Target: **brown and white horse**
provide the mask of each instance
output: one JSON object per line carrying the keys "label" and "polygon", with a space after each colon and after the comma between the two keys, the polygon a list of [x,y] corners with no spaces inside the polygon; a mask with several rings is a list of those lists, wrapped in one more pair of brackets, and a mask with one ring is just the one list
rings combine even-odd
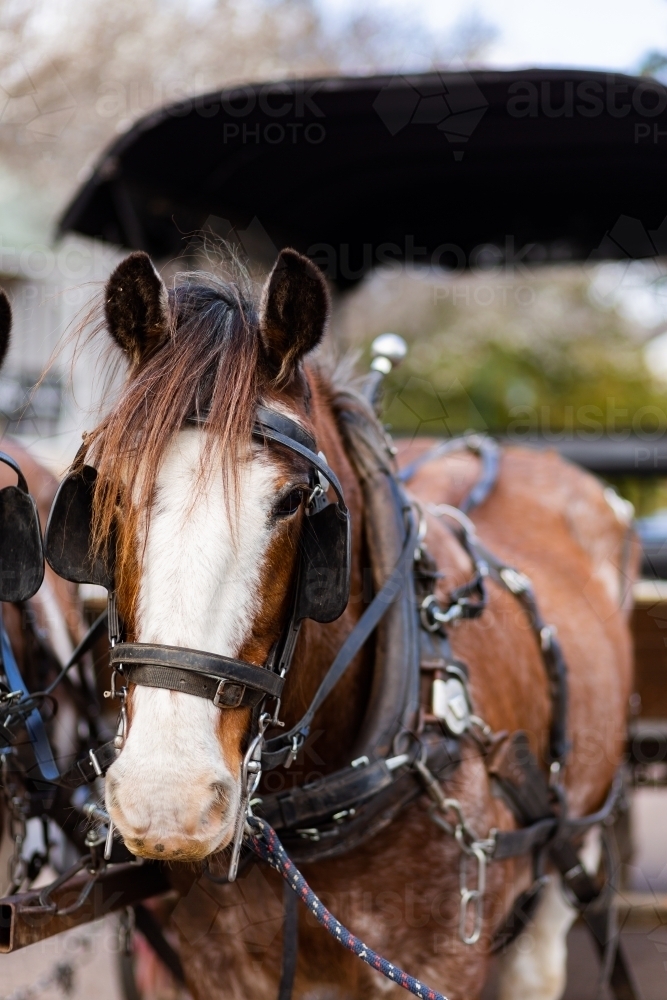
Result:
{"label": "brown and white horse", "polygon": [[[361,490],[337,424],[337,386],[308,356],[321,340],[329,313],[326,287],[316,267],[293,251],[282,251],[257,308],[241,287],[204,275],[188,275],[168,291],[145,254],[132,254],[113,274],[105,291],[107,328],[130,362],[127,383],[109,415],[89,438],[89,457],[99,470],[94,519],[98,541],[117,520],[118,544],[116,571],[119,608],[129,640],[200,649],[262,665],[286,622],[297,560],[305,470],[297,455],[253,444],[251,430],[258,402],[285,413],[312,433],[343,486],[352,521],[352,597],[344,615],[328,626],[305,622],[285,692],[283,716],[289,728],[302,715],[338,649],[364,610],[365,521]],[[174,914],[189,986],[197,998],[276,998],[280,966],[279,879],[262,867],[230,886],[199,885],[193,863],[221,851],[230,843],[240,794],[240,768],[250,709],[219,709],[205,699],[161,689],[131,687],[125,745],[107,775],[107,810],[132,853],[169,861],[183,898]],[[627,523],[596,480],[552,455],[510,448],[503,452],[497,488],[473,516],[480,538],[497,555],[530,576],[544,617],[556,627],[568,663],[571,698],[569,736],[573,747],[565,779],[571,812],[579,816],[600,807],[622,754],[631,681],[631,651],[622,568]],[[490,864],[481,943],[467,947],[457,936],[459,846],[430,820],[425,800],[404,811],[387,830],[343,857],[303,868],[307,879],[334,912],[373,948],[455,1000],[479,998],[488,968],[488,942],[518,893],[530,883],[529,863],[522,860]],[[462,623],[450,632],[454,653],[469,666],[474,710],[496,731],[526,730],[543,760],[551,712],[548,688],[538,644],[513,596],[490,582],[490,606],[480,620]],[[542,899],[533,924],[503,958],[501,1000],[557,1000],[564,986],[566,933],[575,915],[554,879]],[[369,650],[362,651],[317,714],[312,730],[318,737],[285,779],[302,782],[315,765],[320,774],[346,765],[370,694],[373,664]],[[308,918],[302,921],[295,997],[313,1000],[398,996],[400,991],[344,951]],[[510,813],[493,790],[482,758],[466,757],[445,790],[459,800],[477,835],[515,826]],[[410,488],[422,505],[459,502],[477,474],[477,458],[432,460],[416,474]],[[427,512],[426,544],[441,573],[437,591],[441,599],[470,576],[471,564],[450,530]],[[417,440],[400,452],[407,462],[429,445]],[[186,425],[186,418],[196,409],[209,412],[206,424]]]}

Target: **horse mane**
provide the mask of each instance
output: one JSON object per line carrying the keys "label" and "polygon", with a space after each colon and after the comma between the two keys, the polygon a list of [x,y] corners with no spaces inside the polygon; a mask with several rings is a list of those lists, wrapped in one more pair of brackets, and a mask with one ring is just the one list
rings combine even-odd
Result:
{"label": "horse mane", "polygon": [[[199,486],[210,470],[213,451],[222,476],[235,497],[239,456],[249,447],[255,410],[260,389],[258,368],[259,344],[257,305],[248,280],[227,281],[206,272],[188,272],[176,276],[168,295],[168,337],[164,343],[136,369],[131,372],[114,405],[95,430],[85,437],[85,459],[98,469],[93,506],[93,547],[102,552],[113,529],[117,530],[116,575],[118,588],[132,601],[137,583],[135,542],[139,515],[148,518],[164,453],[189,416],[206,414],[208,432],[202,453]],[[118,499],[124,488],[127,494],[121,504]]]}
{"label": "horse mane", "polygon": [[346,452],[360,480],[365,480],[375,475],[380,468],[388,473],[395,471],[389,468],[386,433],[374,408],[363,393],[364,376],[358,374],[356,369],[359,359],[359,352],[349,352],[337,359],[324,356],[318,360],[317,370],[329,399],[336,423],[344,442]]}

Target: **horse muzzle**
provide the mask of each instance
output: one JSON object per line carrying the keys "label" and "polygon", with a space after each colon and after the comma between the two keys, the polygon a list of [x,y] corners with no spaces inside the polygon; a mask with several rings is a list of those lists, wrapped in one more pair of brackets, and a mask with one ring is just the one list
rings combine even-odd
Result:
{"label": "horse muzzle", "polygon": [[238,806],[238,791],[231,779],[179,788],[176,781],[164,790],[164,795],[145,795],[138,787],[129,787],[124,779],[115,777],[110,770],[106,784],[106,805],[111,819],[129,851],[136,856],[148,859],[179,861],[198,861],[223,848],[232,840]]}

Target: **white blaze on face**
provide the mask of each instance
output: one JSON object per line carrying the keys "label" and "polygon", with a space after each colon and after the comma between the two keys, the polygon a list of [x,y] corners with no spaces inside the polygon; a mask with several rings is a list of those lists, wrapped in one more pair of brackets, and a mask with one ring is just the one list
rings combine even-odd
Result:
{"label": "white blaze on face", "polygon": [[[269,515],[278,487],[278,472],[264,456],[257,456],[240,470],[238,514],[233,533],[219,462],[203,485],[198,484],[204,433],[195,429],[180,432],[167,450],[159,475],[143,560],[136,618],[136,641],[186,647],[229,656],[237,655],[258,610],[262,569],[271,534]],[[204,856],[231,838],[238,799],[238,773],[232,773],[224,758],[218,735],[220,712],[210,701],[195,696],[142,686],[133,689],[130,731],[122,752],[107,775],[107,807],[131,851],[147,856]]]}

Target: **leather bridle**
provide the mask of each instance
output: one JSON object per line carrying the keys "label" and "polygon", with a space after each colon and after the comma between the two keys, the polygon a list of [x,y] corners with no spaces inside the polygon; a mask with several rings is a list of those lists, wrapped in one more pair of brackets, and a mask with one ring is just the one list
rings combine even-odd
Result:
{"label": "leather bridle", "polygon": [[[260,666],[235,658],[187,648],[160,644],[122,641],[120,635],[111,636],[110,662],[114,675],[113,690],[118,691],[118,676],[124,682],[185,693],[210,700],[221,709],[252,708],[249,752],[261,755],[263,741],[258,741],[270,721],[279,725],[278,713],[285,680],[291,664],[302,619],[298,611],[304,607],[298,589],[304,585],[305,573],[302,564],[298,571],[292,613],[279,643],[271,650],[265,663]],[[325,495],[330,485],[336,496],[336,514],[344,531],[347,567],[345,575],[349,582],[349,514],[339,480],[317,448],[314,438],[294,420],[275,410],[259,405],[252,433],[254,438],[275,443],[306,460],[309,466],[310,494],[306,502],[306,516],[314,516],[330,504]],[[189,423],[205,424],[206,413],[189,418]],[[288,744],[276,764],[292,751],[293,744]],[[265,712],[265,704],[269,698],[274,704],[272,712]],[[341,610],[346,606],[348,593],[341,596]],[[110,613],[110,622],[118,617]],[[249,762],[244,761],[244,774]],[[110,603],[115,600],[110,592]]]}
{"label": "leather bridle", "polygon": [[211,700],[216,707],[225,708],[257,707],[267,697],[280,699],[285,679],[265,667],[258,667],[241,660],[191,649],[157,644],[119,642],[111,650],[110,659],[111,667],[134,684],[177,691]]}
{"label": "leather bridle", "polygon": [[[128,643],[116,638],[111,651],[111,667],[133,684],[169,689],[208,699],[221,708],[259,707],[267,697],[279,701],[294,651],[295,641],[287,643],[284,635],[281,656],[273,649],[264,665],[258,666],[239,659],[187,648],[137,642]],[[254,438],[279,444],[303,458],[310,464],[310,495],[306,502],[308,516],[329,503],[324,495],[329,486],[334,489],[339,516],[346,524],[349,517],[341,485],[322,454],[317,452],[315,439],[294,420],[275,410],[258,405],[252,433]],[[206,413],[188,418],[190,423],[205,424],[207,417]],[[293,611],[287,633],[300,624]]]}

